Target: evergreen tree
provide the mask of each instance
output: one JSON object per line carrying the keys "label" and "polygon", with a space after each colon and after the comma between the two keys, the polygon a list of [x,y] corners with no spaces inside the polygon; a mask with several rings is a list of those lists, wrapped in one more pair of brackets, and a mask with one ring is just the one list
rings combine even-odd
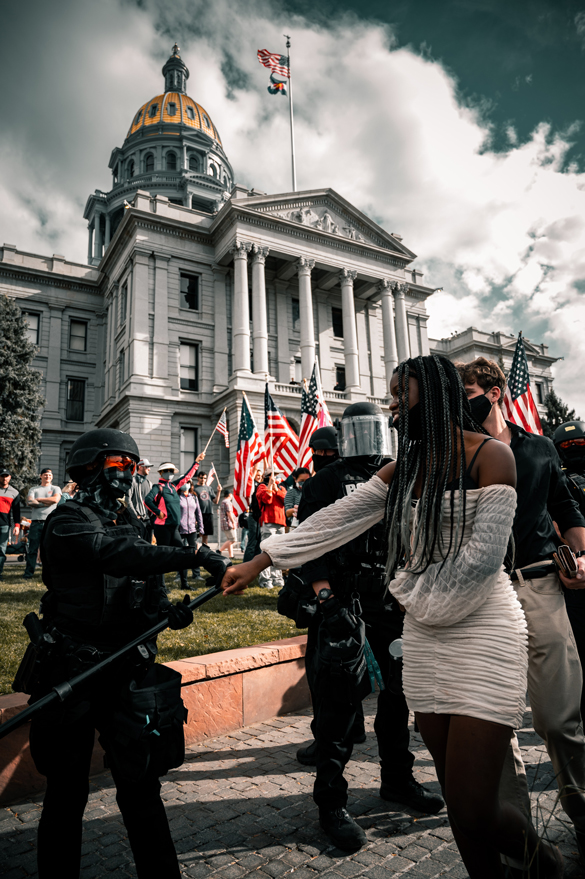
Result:
{"label": "evergreen tree", "polygon": [[555,429],[568,421],[581,419],[575,415],[575,409],[569,410],[567,405],[556,395],[555,390],[551,390],[545,397],[544,404],[546,411],[546,417],[541,419],[541,423],[544,435],[552,439]]}
{"label": "evergreen tree", "polygon": [[4,295],[0,296],[0,464],[10,470],[14,487],[21,490],[33,484],[37,477],[37,464],[40,453],[41,430],[40,425],[41,410],[45,403],[40,391],[42,376],[40,371],[31,365],[37,349],[27,338],[27,323],[15,301]]}

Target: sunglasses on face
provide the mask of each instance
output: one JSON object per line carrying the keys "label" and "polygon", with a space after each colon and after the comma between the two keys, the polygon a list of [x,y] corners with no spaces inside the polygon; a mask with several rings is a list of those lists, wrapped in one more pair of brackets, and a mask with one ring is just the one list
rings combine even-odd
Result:
{"label": "sunglasses on face", "polygon": [[569,440],[563,441],[560,445],[562,449],[567,449],[573,447],[581,447],[585,446],[585,438],[576,438]]}
{"label": "sunglasses on face", "polygon": [[125,456],[109,455],[105,457],[104,464],[104,469],[112,467],[123,471],[130,470],[133,475],[136,469],[136,463],[132,458]]}

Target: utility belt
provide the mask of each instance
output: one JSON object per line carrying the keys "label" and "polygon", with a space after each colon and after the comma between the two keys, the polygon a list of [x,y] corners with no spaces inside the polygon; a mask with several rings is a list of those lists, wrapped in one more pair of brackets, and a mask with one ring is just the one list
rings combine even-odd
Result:
{"label": "utility belt", "polygon": [[552,560],[548,561],[547,560],[529,565],[522,568],[516,569],[510,573],[510,579],[514,582],[519,582],[523,585],[525,579],[540,579],[558,573],[558,569]]}

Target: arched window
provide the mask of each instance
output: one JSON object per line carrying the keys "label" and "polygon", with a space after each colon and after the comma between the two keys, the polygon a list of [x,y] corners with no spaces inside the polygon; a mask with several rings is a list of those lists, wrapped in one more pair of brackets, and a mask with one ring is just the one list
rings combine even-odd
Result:
{"label": "arched window", "polygon": [[135,163],[133,159],[128,160],[127,169],[127,177],[129,178],[134,176],[135,170]]}
{"label": "arched window", "polygon": [[224,173],[223,180],[223,184],[226,188],[228,186],[228,182],[227,177]]}
{"label": "arched window", "polygon": [[145,158],[145,172],[150,173],[154,171],[155,162],[153,153],[148,153]]}
{"label": "arched window", "polygon": [[170,171],[177,171],[177,158],[175,152],[168,152],[166,155],[166,169]]}
{"label": "arched window", "polygon": [[216,165],[211,164],[210,169],[210,173],[213,177],[217,177],[217,170],[215,166]]}
{"label": "arched window", "polygon": [[199,161],[198,157],[194,154],[189,154],[189,170],[195,172],[199,171]]}

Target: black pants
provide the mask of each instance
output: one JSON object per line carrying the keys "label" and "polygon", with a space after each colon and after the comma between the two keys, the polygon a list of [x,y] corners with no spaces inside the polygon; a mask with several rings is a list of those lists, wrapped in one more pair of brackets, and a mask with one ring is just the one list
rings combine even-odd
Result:
{"label": "black pants", "polygon": [[[154,524],[154,534],[158,546],[168,546],[183,547],[183,542],[177,526],[173,525],[158,525]],[[186,588],[187,579],[185,570],[179,572],[181,579],[181,588]]]}
{"label": "black pants", "polygon": [[260,553],[259,545],[261,540],[260,527],[258,522],[257,522],[250,513],[248,519],[248,542],[244,553],[243,560],[245,562],[251,561],[254,557]]}
{"label": "black pants", "polygon": [[[88,779],[95,732],[108,717],[108,692],[104,690],[103,697],[96,700],[90,696],[89,711],[78,702],[76,706],[43,712],[32,721],[30,736],[31,753],[38,771],[48,779],[38,831],[38,879],[78,879],[80,871],[83,814],[88,800],[89,788]],[[140,781],[129,781],[112,768],[112,774],[117,790],[116,799],[126,827],[139,879],[179,879],[180,873],[165,811],[160,795],[161,786],[158,777],[149,771]],[[111,745],[106,734],[100,730],[100,741],[107,754]]]}
{"label": "black pants", "polygon": [[[198,535],[196,531],[188,534],[180,534],[183,545],[191,548],[196,551],[197,549],[197,539]],[[187,569],[179,571],[181,580],[181,589],[187,589]],[[198,577],[201,573],[199,568],[192,571],[194,577]]]}
{"label": "black pants", "polygon": [[[317,745],[317,767],[313,795],[315,803],[321,808],[333,809],[346,806],[348,785],[343,775],[344,769],[352,754],[354,739],[363,720],[354,706],[333,697],[324,681],[314,694],[314,728]],[[414,755],[409,751],[408,708],[403,693],[395,694],[387,688],[379,693],[374,729],[376,734],[381,765],[381,779],[383,783],[398,784],[412,777]],[[403,615],[398,609],[380,608],[376,611],[364,611],[362,617],[366,625],[366,637],[380,668],[385,684],[389,681],[391,673],[389,644],[402,635]],[[315,688],[312,671],[307,671]],[[313,657],[316,646],[314,642],[311,646]]]}
{"label": "black pants", "polygon": [[[578,590],[564,589],[567,612],[570,621],[581,663],[584,679],[585,681],[585,590]],[[585,682],[584,684],[581,696],[581,714],[583,720],[585,717]]]}

